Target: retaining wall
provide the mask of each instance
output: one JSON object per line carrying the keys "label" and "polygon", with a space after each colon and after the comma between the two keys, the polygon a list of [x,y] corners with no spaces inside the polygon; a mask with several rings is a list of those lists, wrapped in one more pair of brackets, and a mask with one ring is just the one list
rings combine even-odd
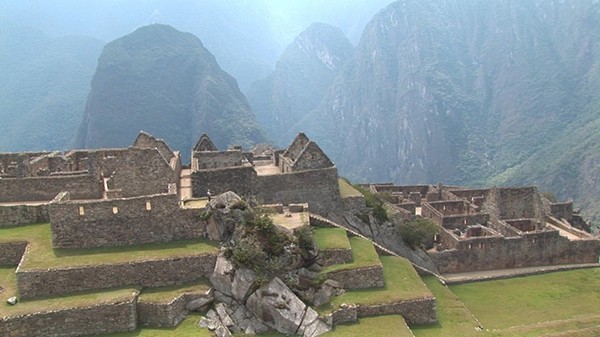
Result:
{"label": "retaining wall", "polygon": [[344,285],[344,289],[357,289],[380,288],[384,286],[383,270],[382,266],[374,266],[370,267],[351,269],[331,272],[327,274],[327,277],[333,280],[340,282]]}
{"label": "retaining wall", "polygon": [[100,304],[82,308],[80,307],[49,311],[45,311],[12,317],[5,317],[0,320],[0,335],[10,337],[59,337],[92,335],[135,330],[137,326],[136,303],[137,294],[133,294],[131,298],[121,301]]}
{"label": "retaining wall", "polygon": [[14,242],[0,243],[0,266],[17,266],[20,262],[28,243],[24,241],[20,241],[18,242]]}
{"label": "retaining wall", "polygon": [[4,206],[0,206],[0,227],[39,223],[46,223],[50,221],[49,219],[48,204],[43,204],[39,205],[22,205]]}
{"label": "retaining wall", "polygon": [[63,268],[26,270],[20,267],[16,273],[18,290],[22,298],[31,298],[66,294],[95,289],[101,289],[131,286],[156,287],[181,284],[195,281],[212,273],[217,255],[205,254],[195,256],[175,257],[159,260],[134,261],[121,263]]}

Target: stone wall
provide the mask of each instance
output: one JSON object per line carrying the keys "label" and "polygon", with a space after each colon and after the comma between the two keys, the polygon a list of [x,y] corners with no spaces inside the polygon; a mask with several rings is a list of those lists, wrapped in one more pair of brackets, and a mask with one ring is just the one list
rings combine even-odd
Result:
{"label": "stone wall", "polygon": [[335,167],[323,169],[258,176],[253,167],[240,167],[215,170],[205,170],[192,172],[193,197],[204,197],[209,188],[214,196],[227,191],[232,191],[241,196],[256,196],[259,202],[268,204],[281,203],[286,205],[292,203],[308,203],[311,211],[319,213],[326,214],[335,207],[337,207],[340,200],[337,171]]}
{"label": "stone wall", "polygon": [[333,265],[338,264],[348,263],[352,261],[352,252],[350,248],[346,249],[332,249],[320,250],[319,255],[316,261],[322,266],[329,266]]}
{"label": "stone wall", "polygon": [[[178,325],[188,313],[187,305],[192,301],[202,298],[212,297],[204,293],[188,292],[179,295],[166,302],[147,302],[140,299],[137,304],[138,316],[139,325],[143,326],[152,327],[173,327]],[[210,299],[205,302],[209,303]]]}
{"label": "stone wall", "polygon": [[569,221],[572,219],[573,215],[573,202],[567,202],[563,203],[551,203],[550,206],[550,213],[554,216],[560,219],[560,218],[565,219]]}
{"label": "stone wall", "polygon": [[28,243],[24,241],[14,242],[0,243],[0,266],[17,266],[20,262]]}
{"label": "stone wall", "polygon": [[169,184],[178,184],[178,176],[171,167],[168,161],[159,153],[157,149],[146,149],[130,148],[115,171],[109,182],[110,189],[121,189],[123,197],[130,197],[165,193],[169,192]]}
{"label": "stone wall", "polygon": [[206,169],[212,169],[234,167],[242,166],[243,162],[247,159],[242,151],[235,151],[228,151],[208,152],[209,151],[195,152],[193,154],[193,158],[198,159],[198,164],[197,169],[203,170]]}
{"label": "stone wall", "polygon": [[557,230],[547,231],[529,232],[520,237],[477,237],[464,240],[457,240],[453,247],[458,248],[429,253],[440,273],[451,273],[482,270],[502,269],[548,265],[569,264],[598,263],[598,255],[599,241],[591,239],[571,241],[559,235]]}
{"label": "stone wall", "polygon": [[244,167],[227,168],[223,169],[198,171],[191,173],[192,187],[193,197],[205,197],[208,189],[211,190],[212,195],[217,195],[228,191],[232,191],[241,196],[247,196],[255,194],[254,189],[257,174],[253,167]]}
{"label": "stone wall", "polygon": [[386,315],[402,315],[408,325],[413,325],[434,324],[437,322],[436,315],[436,301],[434,297],[421,298],[423,299],[408,300],[399,302],[375,305],[362,305],[358,306],[358,317],[364,317]]}
{"label": "stone wall", "polygon": [[97,247],[162,242],[167,242],[177,240],[198,238],[206,236],[206,225],[200,218],[199,210],[180,208],[177,194],[162,194],[141,197],[86,201],[58,201],[50,204],[50,219],[52,231],[53,246],[59,248],[74,248]]}
{"label": "stone wall", "polygon": [[258,176],[256,188],[258,198],[266,203],[281,203],[285,204],[296,203],[308,203],[310,211],[322,214],[326,214],[338,205],[340,199],[337,170],[334,166],[332,168],[313,170],[262,176]]}
{"label": "stone wall", "polygon": [[48,204],[41,204],[39,205],[22,205],[4,206],[0,206],[0,227],[39,223],[45,223],[49,222]]}
{"label": "stone wall", "polygon": [[92,175],[82,174],[83,175],[65,176],[28,177],[24,178],[6,178],[0,179],[0,202],[37,201],[49,201],[62,191],[70,191],[72,199],[97,199],[102,197],[101,181]]}
{"label": "stone wall", "polygon": [[355,196],[343,197],[342,200],[342,204],[345,211],[349,211],[362,212],[367,210],[367,205],[366,207],[365,199],[363,195],[359,195],[361,196]]}
{"label": "stone wall", "polygon": [[134,261],[121,263],[50,269],[34,269],[28,270],[21,268],[16,272],[17,284],[20,296],[24,298],[32,298],[59,295],[97,289],[113,288],[127,286],[160,287],[160,286],[177,285],[198,280],[212,273],[216,259],[216,254],[203,254],[183,257],[174,257],[157,260]]}
{"label": "stone wall", "polygon": [[544,216],[542,203],[535,186],[530,187],[512,188],[492,188],[486,196],[483,205],[483,210],[488,213],[495,215],[500,219],[523,218],[534,218],[541,222],[544,221]]}
{"label": "stone wall", "polygon": [[186,305],[187,301],[184,295],[178,296],[171,301],[166,303],[152,302],[138,302],[137,307],[138,311],[139,323],[141,326],[152,327],[173,327],[179,324],[187,314]]}
{"label": "stone wall", "polygon": [[331,272],[327,274],[328,278],[342,283],[345,289],[358,289],[379,288],[384,286],[383,270],[382,266],[373,266],[369,267],[359,268]]}
{"label": "stone wall", "polygon": [[137,293],[133,293],[131,298],[120,301],[100,304],[82,308],[73,308],[39,312],[15,317],[5,317],[0,320],[0,335],[10,337],[59,337],[92,335],[135,330],[137,326],[136,303]]}

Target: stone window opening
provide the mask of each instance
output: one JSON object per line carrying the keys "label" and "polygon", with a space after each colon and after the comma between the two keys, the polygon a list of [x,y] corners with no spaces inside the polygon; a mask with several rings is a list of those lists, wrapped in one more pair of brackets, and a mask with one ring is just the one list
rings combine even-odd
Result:
{"label": "stone window opening", "polygon": [[468,248],[470,251],[472,249],[472,245],[473,244],[469,243]]}
{"label": "stone window opening", "polygon": [[83,206],[79,206],[79,215],[81,216],[85,215],[85,211]]}
{"label": "stone window opening", "polygon": [[113,214],[117,214],[118,212],[118,208],[117,206],[113,206],[112,209]]}
{"label": "stone window opening", "polygon": [[146,201],[145,207],[147,211],[151,211],[152,207],[151,203],[150,201]]}
{"label": "stone window opening", "polygon": [[482,249],[484,248],[484,244],[482,241],[479,245],[479,248]]}

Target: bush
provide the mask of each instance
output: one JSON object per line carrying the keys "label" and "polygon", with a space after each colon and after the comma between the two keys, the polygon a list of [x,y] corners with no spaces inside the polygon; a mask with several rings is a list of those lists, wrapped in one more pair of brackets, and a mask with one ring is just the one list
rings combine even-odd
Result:
{"label": "bush", "polygon": [[312,229],[308,226],[302,226],[294,231],[295,236],[296,235],[298,242],[298,246],[303,249],[308,250],[309,250],[313,249],[315,245],[315,241]]}
{"label": "bush", "polygon": [[388,221],[389,217],[386,210],[384,206],[385,202],[386,195],[382,196],[372,193],[369,189],[356,185],[355,188],[362,193],[365,198],[365,202],[366,206],[372,208],[374,217],[381,222]]}
{"label": "bush", "polygon": [[435,234],[439,233],[439,227],[428,219],[422,218],[417,218],[415,220],[398,224],[397,229],[404,242],[412,249],[419,248],[423,248],[429,242],[431,242]]}

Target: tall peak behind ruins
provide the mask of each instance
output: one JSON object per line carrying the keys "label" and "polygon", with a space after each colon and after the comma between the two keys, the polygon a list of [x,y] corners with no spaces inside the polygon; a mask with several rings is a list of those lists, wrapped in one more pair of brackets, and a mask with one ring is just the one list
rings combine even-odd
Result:
{"label": "tall peak behind ruins", "polygon": [[228,144],[250,145],[265,140],[264,133],[257,123],[244,95],[240,92],[236,80],[221,69],[213,56],[194,35],[181,32],[169,26],[156,24],[137,29],[132,33],[107,44],[101,54],[86,105],[84,119],[80,127],[75,146],[84,148],[115,147],[125,146],[142,129],[162,138],[176,150],[189,151],[202,132],[210,133],[216,145],[224,147]]}

